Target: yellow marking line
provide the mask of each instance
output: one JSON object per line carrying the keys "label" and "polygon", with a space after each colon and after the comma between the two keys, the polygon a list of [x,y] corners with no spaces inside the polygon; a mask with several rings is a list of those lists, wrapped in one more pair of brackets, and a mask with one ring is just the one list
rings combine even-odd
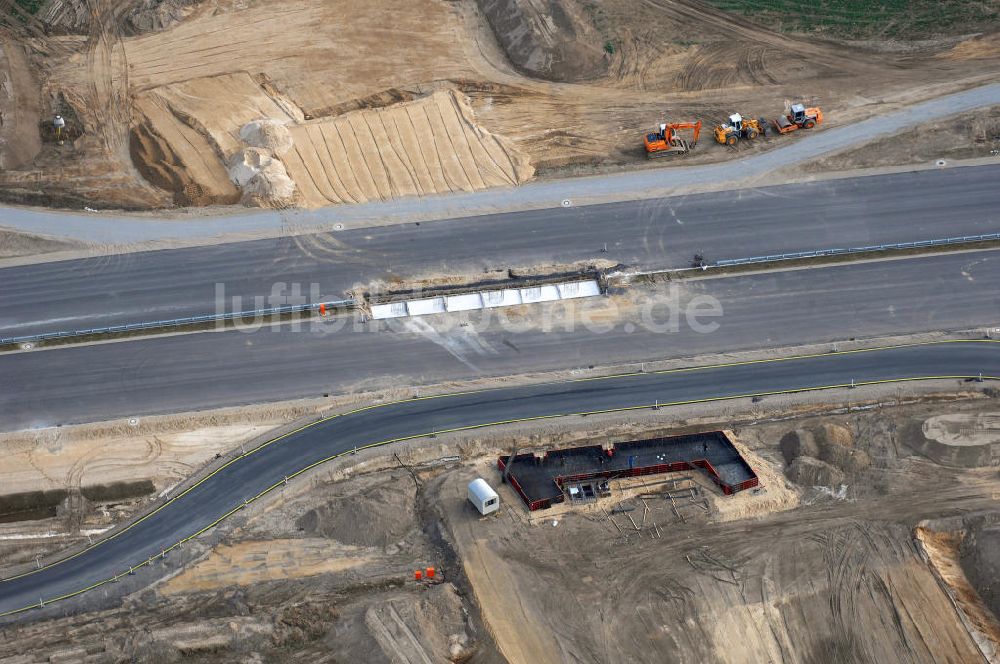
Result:
{"label": "yellow marking line", "polygon": [[[655,406],[664,407],[787,394],[802,393],[832,389],[917,381],[959,379],[979,379],[980,375],[972,376],[959,375],[955,376],[927,376],[847,383],[668,402],[571,413],[561,413],[511,419],[419,433],[368,444],[355,448],[360,451],[432,435],[465,431],[509,424],[577,416],[585,416],[647,409]],[[0,583],[33,575],[73,559],[121,535],[167,507],[233,464],[269,446],[304,430],[332,420],[366,411],[400,404],[496,391],[510,388],[498,387],[408,398],[379,404],[372,404],[320,419],[278,436],[227,462],[154,510],[118,531],[88,546],[76,553],[38,569],[3,579]],[[795,355],[781,358],[751,360],[646,372],[633,372],[539,384],[527,387],[614,379],[643,375],[658,375],[698,371],[726,367],[774,363],[796,360],[883,351],[902,348],[959,343],[1000,343],[998,340],[943,340],[904,344],[864,349]],[[282,479],[224,514],[207,526],[164,549],[161,555],[154,556],[130,568],[130,572],[150,564],[153,558],[158,558],[211,529],[237,512],[285,483]],[[31,605],[0,613],[3,617],[38,608],[45,604],[70,598],[119,579],[129,572],[124,572],[79,590]],[[290,480],[322,464],[355,453],[353,449],[317,461],[288,476]],[[1000,377],[983,375],[982,380],[1000,380]]]}

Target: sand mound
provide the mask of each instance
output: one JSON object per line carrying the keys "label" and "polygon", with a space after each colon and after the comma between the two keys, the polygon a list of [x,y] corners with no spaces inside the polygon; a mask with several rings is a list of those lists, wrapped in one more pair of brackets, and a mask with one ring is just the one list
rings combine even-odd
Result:
{"label": "sand mound", "polygon": [[293,205],[296,199],[296,190],[294,182],[290,179],[284,166],[280,161],[273,159],[266,163],[260,171],[252,177],[244,188],[243,203],[248,206],[269,207],[282,207]]}
{"label": "sand mound", "polygon": [[[854,449],[854,438],[850,430],[840,425],[828,423],[810,430],[798,429],[789,432],[782,437],[779,446],[786,463],[791,464],[800,460],[810,469],[814,468],[813,462],[818,460],[825,465],[830,464],[836,472],[853,473],[859,472],[870,467],[871,461],[869,455],[863,450]],[[794,470],[789,468],[789,477],[794,479],[791,473],[806,472],[806,467]],[[829,485],[825,481],[816,485]],[[810,482],[799,482],[808,485]]]}
{"label": "sand mound", "polygon": [[247,146],[270,149],[275,155],[281,156],[292,147],[292,137],[285,125],[269,117],[249,122],[242,127],[239,133],[241,139]]}
{"label": "sand mound", "polygon": [[819,486],[838,487],[844,483],[844,473],[837,468],[823,461],[807,456],[800,456],[793,461],[786,472],[790,480],[802,486]]}
{"label": "sand mound", "polygon": [[556,81],[576,81],[603,77],[607,73],[609,60],[602,46],[602,37],[593,22],[594,9],[586,8],[574,1],[556,0],[482,0],[479,4],[497,39],[515,66],[533,76]]}
{"label": "sand mound", "polygon": [[415,488],[412,483],[395,482],[390,475],[379,483],[367,486],[355,493],[342,497],[337,497],[324,505],[308,511],[299,518],[296,525],[308,534],[331,538],[348,545],[384,547],[402,540],[418,522],[414,512]]}
{"label": "sand mound", "polygon": [[259,148],[246,148],[233,155],[230,159],[228,169],[230,177],[235,184],[242,188],[246,186],[252,178],[259,174],[264,167],[273,160],[269,152]]}
{"label": "sand mound", "polygon": [[810,431],[800,429],[796,429],[785,434],[780,441],[779,446],[786,463],[789,464],[801,456],[807,456],[814,457],[818,455],[819,449],[813,435]]}
{"label": "sand mound", "polygon": [[151,32],[159,32],[169,28],[184,20],[190,13],[199,0],[137,0],[129,10],[125,18],[125,33],[136,35]]}
{"label": "sand mound", "polygon": [[821,426],[816,432],[816,437],[820,442],[821,445],[833,445],[845,448],[854,448],[854,438],[852,432],[846,427],[838,424],[826,423]]}
{"label": "sand mound", "polygon": [[871,463],[870,456],[863,450],[848,449],[835,445],[828,444],[822,447],[819,456],[820,459],[837,467],[848,473],[854,473],[862,471],[870,467]]}
{"label": "sand mound", "polygon": [[280,207],[293,204],[296,196],[295,184],[288,175],[283,163],[263,148],[250,147],[242,150],[233,155],[229,161],[228,171],[231,178],[243,191],[243,203],[250,206],[267,207]]}

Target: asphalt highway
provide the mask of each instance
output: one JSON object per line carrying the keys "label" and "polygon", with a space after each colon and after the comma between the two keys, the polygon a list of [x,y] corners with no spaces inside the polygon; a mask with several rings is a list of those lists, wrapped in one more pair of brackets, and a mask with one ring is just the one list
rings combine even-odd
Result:
{"label": "asphalt highway", "polygon": [[641,267],[687,267],[696,252],[715,260],[788,252],[871,245],[996,232],[1000,227],[1000,165],[866,177],[599,205],[501,214],[260,240],[184,249],[153,251],[0,269],[0,338],[216,313],[217,284],[223,285],[225,312],[296,303],[290,284],[298,284],[302,297],[310,301],[340,299],[353,285],[378,279],[449,274],[504,276],[506,269],[601,259]]}
{"label": "asphalt highway", "polygon": [[[536,371],[551,371],[734,351],[942,330],[1000,326],[1000,251],[973,252],[682,282],[655,288],[637,304],[611,297],[577,301],[585,315],[568,316],[560,305],[539,305],[530,317],[484,319],[453,314],[357,325],[346,319],[306,325],[297,331],[285,326],[264,328],[252,333],[233,331],[157,337],[140,340],[0,355],[0,431],[308,397],[375,390]],[[723,315],[699,317],[694,322],[719,325],[713,332],[691,326],[685,312],[706,298],[715,298]],[[668,311],[679,313],[672,326]]]}
{"label": "asphalt highway", "polygon": [[239,458],[131,526],[62,563],[0,583],[0,614],[55,600],[120,575],[212,525],[225,514],[239,509],[243,503],[282,486],[283,480],[316,463],[350,451],[420,437],[429,433],[471,429],[519,420],[547,418],[669,404],[782,392],[791,392],[857,384],[935,378],[1000,378],[1000,342],[958,342],[844,353],[831,353],[759,363],[735,364],[660,373],[644,373],[417,399],[359,409],[298,430]]}

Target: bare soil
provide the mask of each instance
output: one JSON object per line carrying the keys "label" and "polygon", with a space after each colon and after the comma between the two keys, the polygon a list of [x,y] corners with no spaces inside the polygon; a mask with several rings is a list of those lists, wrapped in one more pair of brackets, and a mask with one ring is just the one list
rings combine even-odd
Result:
{"label": "bare soil", "polygon": [[[715,511],[729,499],[715,495],[707,512],[691,506],[674,507],[663,498],[647,497],[643,502],[621,491],[616,497],[642,526],[637,533],[623,515],[608,517],[611,507],[600,505],[527,513],[514,493],[502,487],[503,514],[479,519],[462,500],[463,481],[477,473],[497,481],[487,464],[462,468],[438,483],[450,533],[498,646],[510,662],[727,661],[974,661],[982,651],[935,574],[922,556],[912,530],[920,518],[964,509],[995,509],[1000,479],[995,470],[952,472],[912,455],[901,432],[909,420],[920,421],[935,409],[925,406],[739,428],[739,436],[754,453],[754,468],[784,466],[776,444],[790,429],[822,431],[833,424],[840,432],[834,445],[850,444],[873,458],[871,467],[848,475],[850,484],[837,492],[825,487],[798,486],[802,503],[792,510],[765,510],[733,523]],[[992,563],[977,563],[981,579],[970,573],[980,591],[992,592]],[[973,557],[992,556],[989,535],[984,533]],[[774,475],[763,482],[768,494],[775,483]],[[656,538],[649,522],[654,521],[663,538]],[[745,493],[748,501],[766,497]]]}
{"label": "bare soil", "polygon": [[84,244],[60,239],[49,238],[31,234],[12,231],[0,230],[0,258],[10,258],[22,256],[29,256],[56,252],[80,250],[85,246]]}
{"label": "bare soil", "polygon": [[[0,69],[11,81],[25,81],[17,97],[41,100],[34,115],[19,121],[21,141],[0,146],[6,169],[0,175],[0,192],[8,201],[137,209],[236,203],[276,207],[324,205],[520,184],[536,173],[549,176],[647,166],[641,146],[642,133],[664,120],[702,120],[710,126],[733,111],[772,117],[792,98],[822,105],[832,126],[888,108],[972,85],[1000,66],[997,25],[981,23],[982,34],[908,42],[904,58],[893,40],[849,44],[774,32],[694,0],[542,0],[490,0],[451,2],[444,0],[296,0],[280,3],[246,0],[236,2],[52,0],[21,30]],[[766,150],[794,138],[772,137],[728,151],[703,134],[702,144],[684,160],[691,163],[726,160],[741,153]],[[287,152],[246,142],[247,125],[261,120],[286,127],[293,143]],[[67,120],[72,139],[56,143],[47,119],[59,111]],[[9,57],[23,46],[31,59]]]}
{"label": "bare soil", "polygon": [[[727,498],[696,472],[670,486],[651,478],[614,485],[612,497],[601,503],[529,513],[509,488],[500,487],[502,511],[484,519],[465,500],[465,484],[478,474],[498,486],[495,456],[516,442],[523,449],[622,440],[642,435],[725,427],[730,417],[717,410],[681,420],[682,411],[662,411],[650,420],[593,419],[572,431],[549,427],[485,432],[477,438],[442,436],[429,444],[400,446],[398,458],[363,454],[343,464],[318,469],[219,529],[217,539],[196,544],[190,562],[171,563],[166,578],[117,602],[98,611],[10,626],[0,633],[0,657],[19,656],[26,662],[92,657],[96,661],[277,661],[293,657],[312,661],[433,662],[602,662],[684,660],[759,661],[973,661],[989,646],[989,610],[970,628],[969,607],[994,601],[994,516],[964,524],[975,536],[949,540],[951,568],[927,552],[926,521],[963,513],[995,513],[1000,481],[996,469],[951,469],[914,454],[911,446],[923,422],[936,416],[975,417],[996,408],[993,400],[974,399],[801,416],[771,405],[771,421],[738,423],[732,433],[763,482],[762,490]],[[788,467],[780,440],[809,431],[817,447],[863,452],[872,462],[863,467],[845,465],[846,487],[801,486],[783,477]],[[434,583],[412,581],[414,569],[436,568]],[[638,529],[633,529],[624,512],[607,517],[616,507],[630,509]],[[964,605],[952,596],[964,574]]]}
{"label": "bare soil", "polygon": [[916,529],[915,534],[923,555],[927,559],[935,574],[944,585],[959,614],[986,660],[992,662],[1000,655],[1000,624],[997,620],[995,610],[985,600],[994,598],[992,591],[995,577],[995,555],[989,548],[991,541],[981,542],[978,536],[985,523],[996,521],[997,512],[923,522]]}
{"label": "bare soil", "polygon": [[1000,164],[1000,107],[995,106],[959,115],[948,120],[925,123],[918,127],[904,128],[896,134],[873,142],[801,165],[796,170],[808,173],[819,173],[860,168],[872,168],[901,165],[934,163],[971,159],[994,158]]}

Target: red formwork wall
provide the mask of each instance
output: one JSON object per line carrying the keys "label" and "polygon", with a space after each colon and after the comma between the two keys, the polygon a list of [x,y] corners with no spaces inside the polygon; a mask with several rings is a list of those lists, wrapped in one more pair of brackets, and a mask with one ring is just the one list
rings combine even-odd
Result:
{"label": "red formwork wall", "polygon": [[[530,500],[513,474],[507,476],[508,483],[512,486],[528,507],[530,511],[550,507],[553,502],[548,499],[536,500],[534,501]],[[498,468],[502,475],[506,467],[502,458],[498,460]],[[562,502],[562,495],[555,501]]]}
{"label": "red formwork wall", "polygon": [[[759,486],[759,479],[756,474],[741,456],[743,463],[753,477],[738,484],[726,484],[715,469],[707,459],[700,459],[689,462],[685,461],[609,471],[602,471],[553,477],[554,481],[561,491],[565,483],[601,478],[605,479],[634,477],[683,471],[687,470],[702,469],[720,488],[725,496]],[[509,474],[508,481],[531,511],[550,507],[554,503],[561,503],[565,499],[562,493],[556,497],[532,501],[521,488],[514,475]],[[498,468],[502,474],[505,467],[503,459],[498,459]]]}

